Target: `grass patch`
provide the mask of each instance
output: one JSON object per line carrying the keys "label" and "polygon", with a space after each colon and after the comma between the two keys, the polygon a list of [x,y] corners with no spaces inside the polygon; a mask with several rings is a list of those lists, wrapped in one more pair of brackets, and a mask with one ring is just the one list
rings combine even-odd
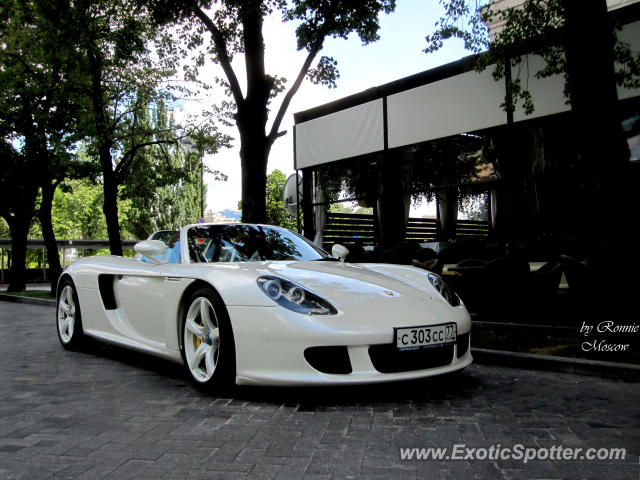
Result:
{"label": "grass patch", "polygon": [[15,292],[10,292],[4,291],[0,292],[0,293],[10,295],[27,297],[34,298],[38,298],[52,300],[56,300],[55,297],[50,296],[50,290],[27,290],[29,291]]}

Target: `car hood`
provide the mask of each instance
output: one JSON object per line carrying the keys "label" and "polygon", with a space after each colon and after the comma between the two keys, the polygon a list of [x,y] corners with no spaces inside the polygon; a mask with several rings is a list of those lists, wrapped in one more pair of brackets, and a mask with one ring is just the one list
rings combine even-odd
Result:
{"label": "car hood", "polygon": [[268,262],[258,270],[261,275],[272,275],[296,282],[329,301],[341,312],[347,315],[371,315],[377,317],[397,318],[405,315],[414,324],[416,318],[424,318],[426,324],[435,321],[452,308],[430,284],[426,271],[413,267],[385,264],[353,264],[338,262],[306,261],[304,262]]}

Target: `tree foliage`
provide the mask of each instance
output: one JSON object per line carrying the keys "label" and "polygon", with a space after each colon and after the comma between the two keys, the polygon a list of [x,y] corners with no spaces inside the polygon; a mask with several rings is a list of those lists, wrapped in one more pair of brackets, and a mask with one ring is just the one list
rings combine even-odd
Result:
{"label": "tree foliage", "polygon": [[82,104],[86,110],[85,126],[90,141],[89,154],[99,161],[104,191],[104,210],[111,250],[115,254],[122,254],[120,230],[118,219],[118,196],[119,188],[134,169],[138,154],[148,146],[169,143],[165,133],[151,129],[145,115],[149,106],[170,98],[160,85],[172,72],[153,59],[149,47],[156,31],[146,10],[133,2],[108,0],[98,1],[86,0],[70,4],[68,10],[68,32],[70,40],[76,47],[79,54],[78,62],[81,79]]}
{"label": "tree foliage", "polygon": [[[158,103],[154,109],[144,113],[146,118],[141,120],[150,124],[157,131],[165,132],[166,144],[151,145],[137,154],[135,172],[126,179],[123,185],[121,198],[131,201],[131,210],[124,225],[137,238],[145,238],[155,231],[165,229],[177,229],[186,224],[195,222],[200,214],[200,181],[201,167],[200,160],[195,153],[185,151],[177,136],[173,118],[166,110],[163,103]],[[202,142],[211,141],[213,138],[201,132],[201,136],[196,138],[196,150],[218,148],[215,141],[210,147],[197,147]],[[221,181],[227,177],[217,172],[211,172]],[[206,190],[203,194],[206,199]]]}
{"label": "tree foliage", "polygon": [[[193,181],[184,177],[194,173],[184,168],[184,158],[158,147],[163,145],[177,145],[180,137],[188,134],[199,139],[201,153],[214,151],[227,140],[206,119],[200,124],[182,128],[177,125],[150,121],[150,111],[165,111],[165,102],[174,100],[165,83],[172,73],[169,58],[160,57],[150,48],[158,32],[147,10],[131,0],[7,0],[0,9],[0,113],[0,214],[8,224],[11,231],[14,270],[10,289],[22,290],[26,239],[34,214],[38,217],[40,231],[47,245],[53,292],[60,266],[56,244],[52,209],[58,186],[68,179],[86,178],[99,182],[103,190],[101,214],[105,218],[112,251],[121,254],[120,220],[134,215],[120,215],[119,208],[126,208],[152,187],[167,188],[173,182],[181,185],[164,194],[166,205],[171,204],[184,185],[192,187]],[[157,147],[146,158],[154,158],[155,166],[147,162],[141,177],[137,176],[138,162],[144,164],[145,148]],[[171,163],[170,157],[183,158],[170,168],[158,168]],[[64,190],[85,188],[71,183],[64,184]],[[81,235],[95,235],[96,229]],[[135,183],[139,194],[132,192]],[[119,205],[120,194],[125,195]]]}
{"label": "tree foliage", "polygon": [[266,200],[267,224],[281,226],[293,230],[297,230],[297,221],[296,216],[287,212],[284,206],[283,196],[286,179],[285,174],[276,168],[271,173],[267,175]]}
{"label": "tree foliage", "polygon": [[[38,0],[5,2],[0,13],[0,34],[2,41],[0,52],[0,82],[3,86],[0,92],[0,131],[3,144],[2,179],[5,183],[2,213],[12,230],[12,249],[14,253],[12,281],[9,288],[19,290],[24,287],[23,263],[26,252],[26,235],[35,211],[35,203],[39,187],[42,192],[39,215],[43,217],[43,225],[51,227],[48,220],[54,189],[72,168],[73,156],[70,152],[77,138],[73,133],[79,109],[63,66],[71,51],[65,47],[61,33],[54,22],[48,21],[48,15],[57,15],[57,4]],[[51,228],[43,228],[53,275],[56,279],[60,269]]]}
{"label": "tree foliage", "polygon": [[[107,229],[103,211],[103,186],[88,179],[67,180],[55,193],[52,212],[52,223],[57,238],[64,239],[107,239]],[[127,217],[130,213],[131,207],[131,201],[120,202],[119,214],[121,223],[126,223]],[[126,237],[130,236],[126,231],[122,234]]]}
{"label": "tree foliage", "polygon": [[[479,2],[475,0],[439,0],[446,13],[436,22],[434,31],[426,36],[427,46],[424,53],[431,53],[440,49],[448,39],[462,40],[466,49],[479,55],[476,70],[482,71],[489,67],[493,68],[493,75],[496,80],[508,79],[508,96],[502,106],[505,110],[514,110],[519,103],[527,115],[535,111],[534,100],[526,82],[527,74],[539,79],[559,74],[565,77],[565,96],[569,104],[570,93],[564,38],[575,33],[570,25],[567,29],[567,6],[572,0],[527,0],[515,8],[499,8],[488,2]],[[615,77],[618,85],[628,88],[640,88],[640,55],[632,50],[630,45],[618,39],[615,33],[620,31],[621,25],[613,20],[610,30],[611,40],[616,68]],[[540,70],[529,72],[528,55],[540,55],[544,61]],[[507,75],[506,62],[507,58],[511,69],[525,72],[524,77]],[[491,35],[487,25],[493,22],[500,24],[499,31]],[[593,9],[596,2],[579,8]]]}
{"label": "tree foliage", "polygon": [[[161,147],[176,144],[180,137],[202,129],[194,126],[182,128],[174,124],[160,124],[149,120],[149,110],[163,110],[165,104],[173,102],[174,98],[166,86],[173,73],[170,56],[158,56],[152,47],[158,32],[148,10],[138,2],[131,0],[83,0],[77,1],[57,0],[49,10],[43,10],[40,16],[44,24],[54,26],[65,55],[59,61],[60,70],[64,73],[63,83],[73,93],[70,97],[79,110],[74,133],[85,139],[87,156],[94,160],[100,175],[104,193],[103,209],[112,253],[122,254],[118,207],[118,196],[126,182],[144,187],[144,180],[133,179],[147,149],[157,147],[150,156],[167,155]],[[150,184],[146,190],[154,186],[169,185],[170,176],[165,173],[148,177],[149,169],[141,168]],[[218,135],[206,121],[203,129],[211,134],[207,144],[208,151],[215,151]],[[31,3],[47,3],[40,0],[31,0]],[[48,41],[46,34],[43,41]]]}
{"label": "tree foliage", "polygon": [[0,217],[0,238],[10,238],[10,233],[8,225],[4,219]]}

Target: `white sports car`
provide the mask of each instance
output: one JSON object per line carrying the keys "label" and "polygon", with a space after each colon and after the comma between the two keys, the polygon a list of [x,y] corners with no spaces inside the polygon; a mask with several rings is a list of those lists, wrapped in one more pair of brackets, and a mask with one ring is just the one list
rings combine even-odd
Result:
{"label": "white sports car", "polygon": [[460,370],[470,364],[470,316],[458,297],[437,275],[414,267],[385,264],[345,264],[346,248],[334,246],[334,258],[306,239],[286,229],[264,225],[242,224],[197,224],[184,227],[180,232],[158,232],[135,246],[137,257],[100,256],[81,259],[67,268],[59,281],[56,319],[59,339],[65,348],[78,348],[87,336],[182,363],[195,384],[209,389],[230,385],[302,385],[368,383],[425,377]]}

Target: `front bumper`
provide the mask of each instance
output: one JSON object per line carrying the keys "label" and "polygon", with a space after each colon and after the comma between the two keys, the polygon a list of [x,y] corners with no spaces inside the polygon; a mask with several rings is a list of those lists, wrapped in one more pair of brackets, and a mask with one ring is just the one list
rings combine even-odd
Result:
{"label": "front bumper", "polygon": [[[237,306],[228,308],[235,339],[236,357],[236,383],[240,385],[331,385],[385,382],[420,378],[448,373],[465,368],[472,362],[469,344],[471,321],[465,308],[452,308],[447,318],[440,318],[438,323],[456,322],[459,342],[452,345],[445,351],[439,347],[409,352],[410,361],[403,361],[403,354],[396,351],[393,346],[393,328],[424,324],[405,318],[394,319],[395,324],[362,327],[361,322],[346,318],[342,315],[322,316],[305,316],[277,307],[253,307]],[[305,356],[305,350],[313,347],[339,347],[348,354],[350,373],[327,373],[314,368]],[[328,348],[327,352],[336,351]]]}

